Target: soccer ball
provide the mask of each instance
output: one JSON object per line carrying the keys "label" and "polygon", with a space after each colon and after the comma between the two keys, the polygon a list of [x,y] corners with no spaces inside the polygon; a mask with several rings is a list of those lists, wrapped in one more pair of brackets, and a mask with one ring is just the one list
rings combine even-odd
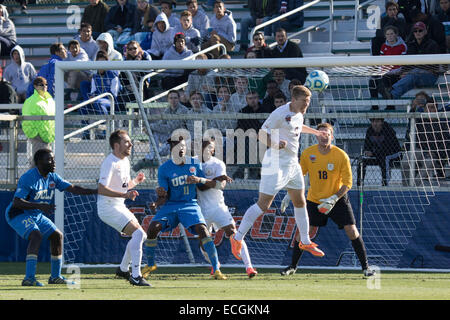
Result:
{"label": "soccer ball", "polygon": [[327,88],[329,84],[329,78],[327,74],[323,71],[319,70],[315,70],[311,72],[310,72],[307,78],[306,77],[305,86],[307,87],[311,90],[320,92]]}

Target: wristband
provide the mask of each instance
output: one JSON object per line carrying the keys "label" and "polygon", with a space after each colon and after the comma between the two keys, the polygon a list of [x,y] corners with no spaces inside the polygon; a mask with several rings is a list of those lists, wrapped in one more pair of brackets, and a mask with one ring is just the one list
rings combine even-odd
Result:
{"label": "wristband", "polygon": [[200,182],[198,183],[205,184],[207,182],[206,178],[200,178]]}

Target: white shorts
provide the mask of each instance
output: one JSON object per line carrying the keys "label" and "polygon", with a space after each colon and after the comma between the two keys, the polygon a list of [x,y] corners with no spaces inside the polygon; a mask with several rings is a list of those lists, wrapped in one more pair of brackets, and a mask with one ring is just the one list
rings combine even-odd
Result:
{"label": "white shorts", "polygon": [[217,231],[226,226],[231,224],[233,225],[235,224],[234,220],[229,211],[227,207],[215,207],[205,210],[202,209],[202,213],[205,219],[208,230],[209,230],[213,227],[215,231]]}
{"label": "white shorts", "polygon": [[133,213],[126,207],[124,203],[120,203],[118,204],[107,200],[97,204],[97,212],[99,217],[102,221],[118,231],[118,232],[122,232],[128,223],[133,220],[137,222],[137,220]]}
{"label": "white shorts", "polygon": [[280,190],[284,188],[295,189],[300,190],[305,188],[304,179],[300,164],[297,162],[284,165],[282,164],[275,173],[269,175],[261,174],[261,178],[259,188],[259,192],[265,194],[275,196]]}

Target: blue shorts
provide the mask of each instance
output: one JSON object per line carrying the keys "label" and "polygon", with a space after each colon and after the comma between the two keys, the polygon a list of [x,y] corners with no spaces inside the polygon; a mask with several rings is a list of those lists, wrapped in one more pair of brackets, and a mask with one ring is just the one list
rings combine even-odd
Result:
{"label": "blue shorts", "polygon": [[56,226],[49,218],[42,214],[34,215],[25,214],[21,214],[11,219],[10,220],[8,212],[5,214],[7,223],[24,239],[28,239],[29,235],[32,231],[37,230],[41,233],[44,239],[48,238],[51,234],[57,230]]}
{"label": "blue shorts", "polygon": [[177,227],[179,223],[180,223],[193,234],[196,234],[194,226],[198,224],[205,224],[206,226],[206,221],[204,219],[199,206],[197,203],[182,203],[168,202],[159,210],[152,220],[153,221],[159,221],[162,225],[162,232],[169,231]]}

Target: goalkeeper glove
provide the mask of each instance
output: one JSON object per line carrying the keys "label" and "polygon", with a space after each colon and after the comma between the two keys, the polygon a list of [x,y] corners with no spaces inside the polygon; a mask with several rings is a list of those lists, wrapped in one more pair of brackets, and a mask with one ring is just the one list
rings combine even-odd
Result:
{"label": "goalkeeper glove", "polygon": [[332,209],[336,203],[339,199],[337,195],[335,194],[331,196],[331,197],[323,199],[320,199],[321,203],[318,207],[319,212],[323,213],[324,214],[328,214]]}
{"label": "goalkeeper glove", "polygon": [[280,209],[281,213],[284,213],[286,209],[289,205],[291,200],[289,194],[286,194],[284,198],[282,200]]}

